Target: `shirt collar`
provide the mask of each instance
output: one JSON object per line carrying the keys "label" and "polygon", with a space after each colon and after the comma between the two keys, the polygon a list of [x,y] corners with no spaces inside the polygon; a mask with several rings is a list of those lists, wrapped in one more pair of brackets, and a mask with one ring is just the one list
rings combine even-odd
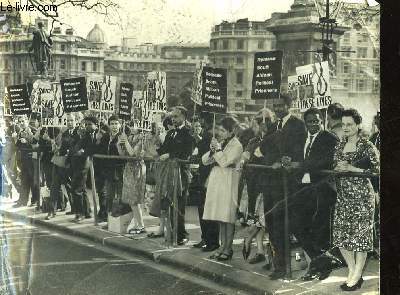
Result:
{"label": "shirt collar", "polygon": [[288,114],[280,120],[282,120],[282,127],[284,127],[286,123],[289,119],[291,115],[290,113]]}
{"label": "shirt collar", "polygon": [[181,124],[179,127],[175,128],[181,130],[183,127],[184,129],[185,123]]}
{"label": "shirt collar", "polygon": [[311,135],[308,131],[307,133],[308,135],[307,140],[309,141],[311,137],[312,136],[313,136],[313,142],[317,136],[318,136],[321,131],[322,130],[319,131],[316,133],[312,135]]}

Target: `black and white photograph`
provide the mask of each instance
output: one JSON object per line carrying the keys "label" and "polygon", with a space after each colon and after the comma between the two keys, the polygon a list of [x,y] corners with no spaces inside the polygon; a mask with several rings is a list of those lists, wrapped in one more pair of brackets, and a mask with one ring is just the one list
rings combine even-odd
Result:
{"label": "black and white photograph", "polygon": [[[396,216],[390,215],[387,219],[382,206],[398,195],[381,186],[381,143],[398,144],[396,119],[387,119],[381,108],[391,108],[397,119],[400,109],[389,107],[398,95],[383,97],[385,83],[398,84],[398,79],[382,78],[381,69],[391,66],[395,74],[400,64],[384,64],[381,28],[389,11],[384,1],[363,0],[0,0],[0,141],[1,145],[0,220],[0,294],[11,295],[109,295],[181,294],[185,295],[310,294],[400,294],[400,231],[384,229],[388,224],[396,229]],[[397,155],[391,153],[392,171],[397,171]],[[382,139],[381,130],[391,135],[391,140]],[[400,212],[392,202],[392,211]]]}

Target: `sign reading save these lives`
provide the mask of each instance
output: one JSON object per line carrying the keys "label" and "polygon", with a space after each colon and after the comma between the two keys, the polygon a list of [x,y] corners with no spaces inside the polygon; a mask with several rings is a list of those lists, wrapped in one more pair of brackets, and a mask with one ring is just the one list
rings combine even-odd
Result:
{"label": "sign reading save these lives", "polygon": [[10,101],[11,111],[13,115],[21,115],[30,114],[32,111],[30,101],[26,84],[19,84],[21,85],[16,85],[8,86],[7,89],[8,97]]}
{"label": "sign reading save these lives", "polygon": [[79,77],[77,78],[64,79],[60,80],[63,104],[65,113],[77,112],[81,111],[88,110],[88,101],[87,96],[86,81],[85,77]]}
{"label": "sign reading save these lives", "polygon": [[280,97],[281,78],[282,66],[282,61],[283,51],[270,51],[268,52],[259,52],[255,53],[254,61],[254,65],[252,85],[252,92],[251,97],[254,99],[276,99]]}
{"label": "sign reading save these lives", "polygon": [[288,88],[293,91],[297,92],[296,108],[303,112],[312,107],[320,109],[328,107],[332,102],[330,87],[329,66],[327,61],[302,66],[296,68],[297,77],[297,81],[295,81],[293,76],[288,79]]}
{"label": "sign reading save these lives", "polygon": [[120,91],[119,112],[119,117],[125,120],[130,120],[132,115],[132,110],[133,90],[133,85],[130,83],[121,83],[120,86]]}
{"label": "sign reading save these lives", "polygon": [[215,68],[204,66],[202,74],[202,85],[203,89],[202,94],[202,110],[206,112],[215,113],[226,113],[227,109],[227,73],[226,69]]}
{"label": "sign reading save these lives", "polygon": [[87,75],[87,95],[89,103],[89,110],[108,113],[114,113],[115,109],[116,97],[116,91],[117,77],[108,75],[105,76],[101,75]]}

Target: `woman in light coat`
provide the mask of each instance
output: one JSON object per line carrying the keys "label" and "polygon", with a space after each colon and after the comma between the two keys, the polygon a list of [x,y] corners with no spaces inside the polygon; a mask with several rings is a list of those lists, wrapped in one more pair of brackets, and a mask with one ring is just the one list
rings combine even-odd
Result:
{"label": "woman in light coat", "polygon": [[202,159],[203,165],[214,165],[208,179],[205,205],[204,210],[203,219],[218,221],[220,225],[221,245],[221,250],[210,257],[221,261],[230,260],[233,254],[232,245],[234,236],[236,216],[238,205],[238,189],[240,174],[238,167],[243,149],[242,145],[233,132],[238,122],[234,118],[226,117],[221,122],[218,132],[221,142],[220,144],[214,137],[210,145],[210,151],[203,155]]}

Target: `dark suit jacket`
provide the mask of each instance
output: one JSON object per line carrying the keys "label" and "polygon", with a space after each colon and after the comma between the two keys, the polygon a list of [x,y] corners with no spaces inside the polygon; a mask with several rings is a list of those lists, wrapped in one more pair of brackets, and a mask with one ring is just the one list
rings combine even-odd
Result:
{"label": "dark suit jacket", "polygon": [[190,133],[190,130],[184,126],[180,129],[175,129],[168,131],[164,142],[161,146],[157,151],[160,155],[164,154],[169,153],[171,159],[177,159],[188,160],[192,153],[195,145],[195,141],[193,137]]}
{"label": "dark suit jacket", "polygon": [[[318,170],[333,170],[333,161],[336,144],[339,142],[339,138],[333,133],[326,131],[321,131],[315,139],[310,149],[309,155],[304,160],[302,164],[301,179],[305,173],[310,173],[310,179],[315,188],[314,192],[320,197],[319,200],[332,205],[336,202],[336,186],[333,178],[323,174],[318,173]],[[303,154],[307,138],[307,135],[303,141]]]}
{"label": "dark suit jacket", "polygon": [[[299,162],[303,160],[304,139],[307,135],[307,133],[304,122],[295,116],[291,115],[286,123],[281,130],[276,131],[279,135],[277,139],[278,148],[282,156],[287,156],[291,157],[292,161]],[[274,130],[276,130],[278,122],[273,125]]]}

